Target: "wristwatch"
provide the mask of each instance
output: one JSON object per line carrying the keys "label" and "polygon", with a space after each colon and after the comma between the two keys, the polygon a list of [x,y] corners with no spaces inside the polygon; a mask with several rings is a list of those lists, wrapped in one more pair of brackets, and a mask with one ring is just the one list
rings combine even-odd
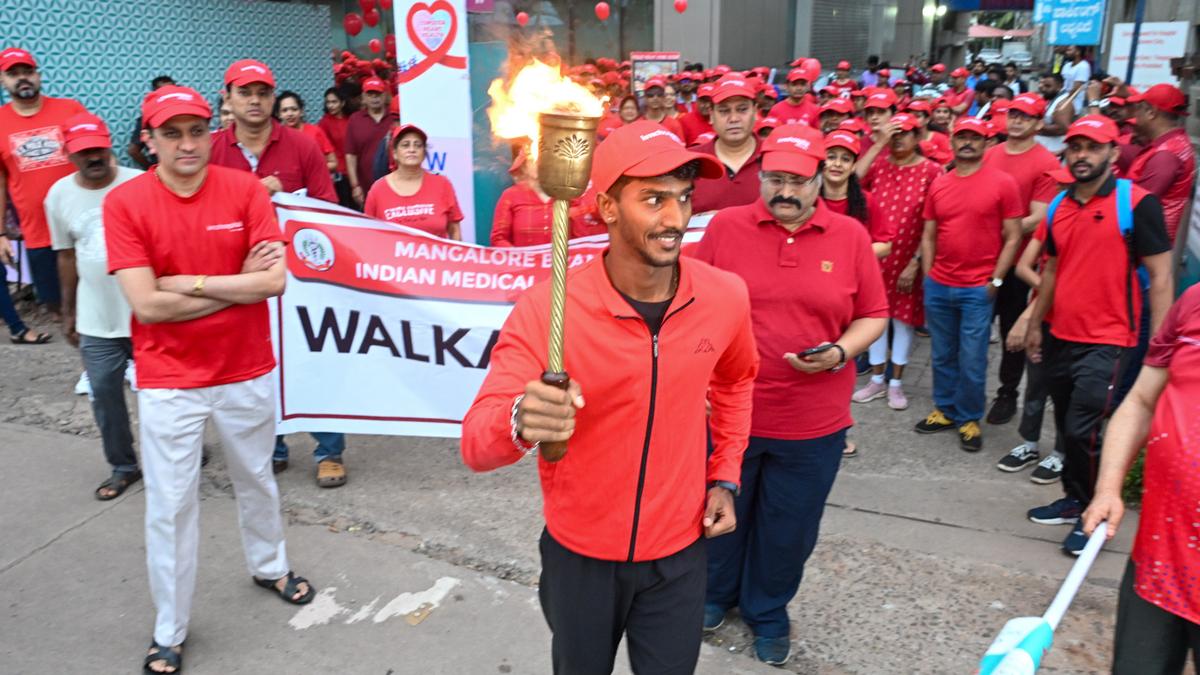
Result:
{"label": "wristwatch", "polygon": [[1003,278],[991,278],[991,286],[998,289],[1003,285]]}
{"label": "wristwatch", "polygon": [[709,489],[716,487],[720,487],[729,490],[735,497],[739,491],[739,486],[729,481],[720,480],[710,481],[708,485]]}
{"label": "wristwatch", "polygon": [[838,350],[840,355],[838,364],[832,368],[831,368],[829,372],[835,373],[841,370],[846,366],[847,360],[847,355],[845,350],[841,345],[834,343],[831,347]]}
{"label": "wristwatch", "polygon": [[206,275],[198,275],[195,281],[192,290],[192,295],[198,297],[203,296],[205,287]]}

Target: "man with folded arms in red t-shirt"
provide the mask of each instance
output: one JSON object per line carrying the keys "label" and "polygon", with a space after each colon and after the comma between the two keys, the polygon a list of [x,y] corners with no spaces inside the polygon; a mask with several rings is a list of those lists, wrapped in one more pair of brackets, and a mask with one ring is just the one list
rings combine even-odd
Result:
{"label": "man with folded arms in red t-shirt", "polygon": [[[619,641],[626,635],[633,672],[661,675],[691,675],[699,657],[706,576],[704,539],[734,530],[734,498],[749,430],[752,387],[758,368],[746,284],[736,276],[680,254],[695,176],[720,174],[722,168],[710,156],[688,151],[671,133],[651,121],[638,121],[615,130],[596,149],[592,178],[602,219],[607,223],[611,246],[602,256],[570,272],[566,302],[565,366],[572,379],[567,392],[545,384],[538,378],[546,368],[550,291],[547,283],[534,287],[517,301],[492,353],[490,372],[462,424],[462,456],[474,471],[493,470],[538,452],[540,443],[568,442],[566,454],[556,463],[539,460],[546,525],[540,545],[543,566],[538,595],[553,636],[552,657],[555,674],[611,673]],[[706,426],[711,432],[713,452],[706,458]],[[706,425],[705,400],[711,401],[712,413]]]}
{"label": "man with folded arms in red t-shirt", "polygon": [[239,509],[239,522],[247,566],[254,582],[294,604],[309,603],[315,592],[309,583],[289,570],[278,491],[270,465],[274,436],[274,367],[266,299],[283,293],[285,282],[282,237],[264,186],[248,172],[211,165],[210,108],[201,95],[192,89],[167,85],[147,95],[142,104],[145,138],[160,159],[154,169],[112,190],[103,205],[109,272],[115,273],[134,314],[132,336],[139,379],[138,408],[146,503],[146,551],[151,591],[157,612],[153,640],[144,667],[153,672],[179,672],[196,578],[199,519],[198,490],[204,427],[210,421],[222,443]]}

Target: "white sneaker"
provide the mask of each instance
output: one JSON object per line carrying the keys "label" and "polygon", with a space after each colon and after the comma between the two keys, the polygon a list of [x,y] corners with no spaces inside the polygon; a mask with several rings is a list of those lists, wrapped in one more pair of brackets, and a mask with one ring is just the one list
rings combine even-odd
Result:
{"label": "white sneaker", "polygon": [[125,372],[125,379],[133,393],[138,391],[136,380],[136,371],[134,362],[131,358],[127,364],[127,368]]}
{"label": "white sneaker", "polygon": [[90,396],[92,393],[92,389],[90,384],[90,380],[86,371],[83,371],[74,388],[74,393],[77,395],[86,395]]}
{"label": "white sneaker", "polygon": [[887,394],[887,386],[885,383],[869,380],[865,386],[852,394],[852,401],[856,403],[867,403],[886,396]]}

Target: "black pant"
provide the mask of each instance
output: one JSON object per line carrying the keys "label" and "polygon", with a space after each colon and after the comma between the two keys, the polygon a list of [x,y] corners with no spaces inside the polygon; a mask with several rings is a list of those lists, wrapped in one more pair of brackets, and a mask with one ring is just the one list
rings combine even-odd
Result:
{"label": "black pant", "polygon": [[1001,398],[1017,398],[1019,384],[1025,368],[1024,350],[1010,351],[1005,346],[1009,332],[1026,308],[1029,290],[1029,286],[1017,276],[1011,269],[995,297],[994,314],[999,317],[1001,340],[1001,359],[998,371],[999,387],[996,395]]}
{"label": "black pant", "polygon": [[[1026,359],[1026,389],[1018,431],[1022,440],[1036,442],[1040,441],[1040,436],[1043,423],[1045,405],[1049,395],[1047,389],[1045,373],[1048,367],[1046,363],[1036,363]],[[1042,323],[1043,335],[1049,335],[1049,324]]]}
{"label": "black pant", "polygon": [[1066,495],[1087,506],[1092,498],[1100,461],[1103,423],[1116,406],[1116,388],[1133,350],[1116,346],[1071,342],[1058,339],[1046,332],[1043,351],[1046,367],[1047,386],[1054,404],[1054,412],[1057,430],[1061,437],[1064,456],[1063,484]]}
{"label": "black pant", "polygon": [[1114,644],[1113,675],[1178,675],[1182,672],[1190,649],[1195,669],[1200,673],[1200,625],[1165,610],[1139,597],[1134,589],[1135,564],[1130,559],[1122,580],[1119,595]]}
{"label": "black pant", "polygon": [[690,675],[696,668],[701,640],[706,582],[705,540],[700,539],[679,552],[661,559],[635,563],[606,561],[583,556],[564,548],[544,529],[540,542],[542,565],[538,597],[552,634],[552,662],[556,675],[606,675],[612,672],[620,639],[625,634],[632,671],[639,675]]}

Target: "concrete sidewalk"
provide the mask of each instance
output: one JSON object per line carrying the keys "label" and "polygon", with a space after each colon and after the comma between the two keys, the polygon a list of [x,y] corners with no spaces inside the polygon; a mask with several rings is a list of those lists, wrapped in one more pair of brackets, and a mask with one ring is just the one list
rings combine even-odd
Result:
{"label": "concrete sidewalk", "polygon": [[[237,533],[235,504],[208,474],[202,489],[201,544],[197,592],[185,657],[185,671],[197,675],[247,673],[378,673],[549,673],[549,635],[533,588],[413,553],[406,537],[291,522],[288,529],[289,556],[297,572],[312,579],[321,592],[311,605],[299,609],[254,586],[248,577]],[[8,675],[60,672],[140,673],[141,657],[150,641],[153,614],[146,581],[142,523],[144,503],[140,485],[113,502],[97,502],[90,493],[106,471],[97,441],[5,424],[1,426],[0,462],[7,466],[35,466],[39,480],[15,481],[0,496],[0,526],[7,543],[0,552],[0,585],[5,605],[0,617],[0,671]],[[778,672],[739,655],[705,644],[699,673]],[[617,672],[628,672],[627,660],[621,654]]]}

